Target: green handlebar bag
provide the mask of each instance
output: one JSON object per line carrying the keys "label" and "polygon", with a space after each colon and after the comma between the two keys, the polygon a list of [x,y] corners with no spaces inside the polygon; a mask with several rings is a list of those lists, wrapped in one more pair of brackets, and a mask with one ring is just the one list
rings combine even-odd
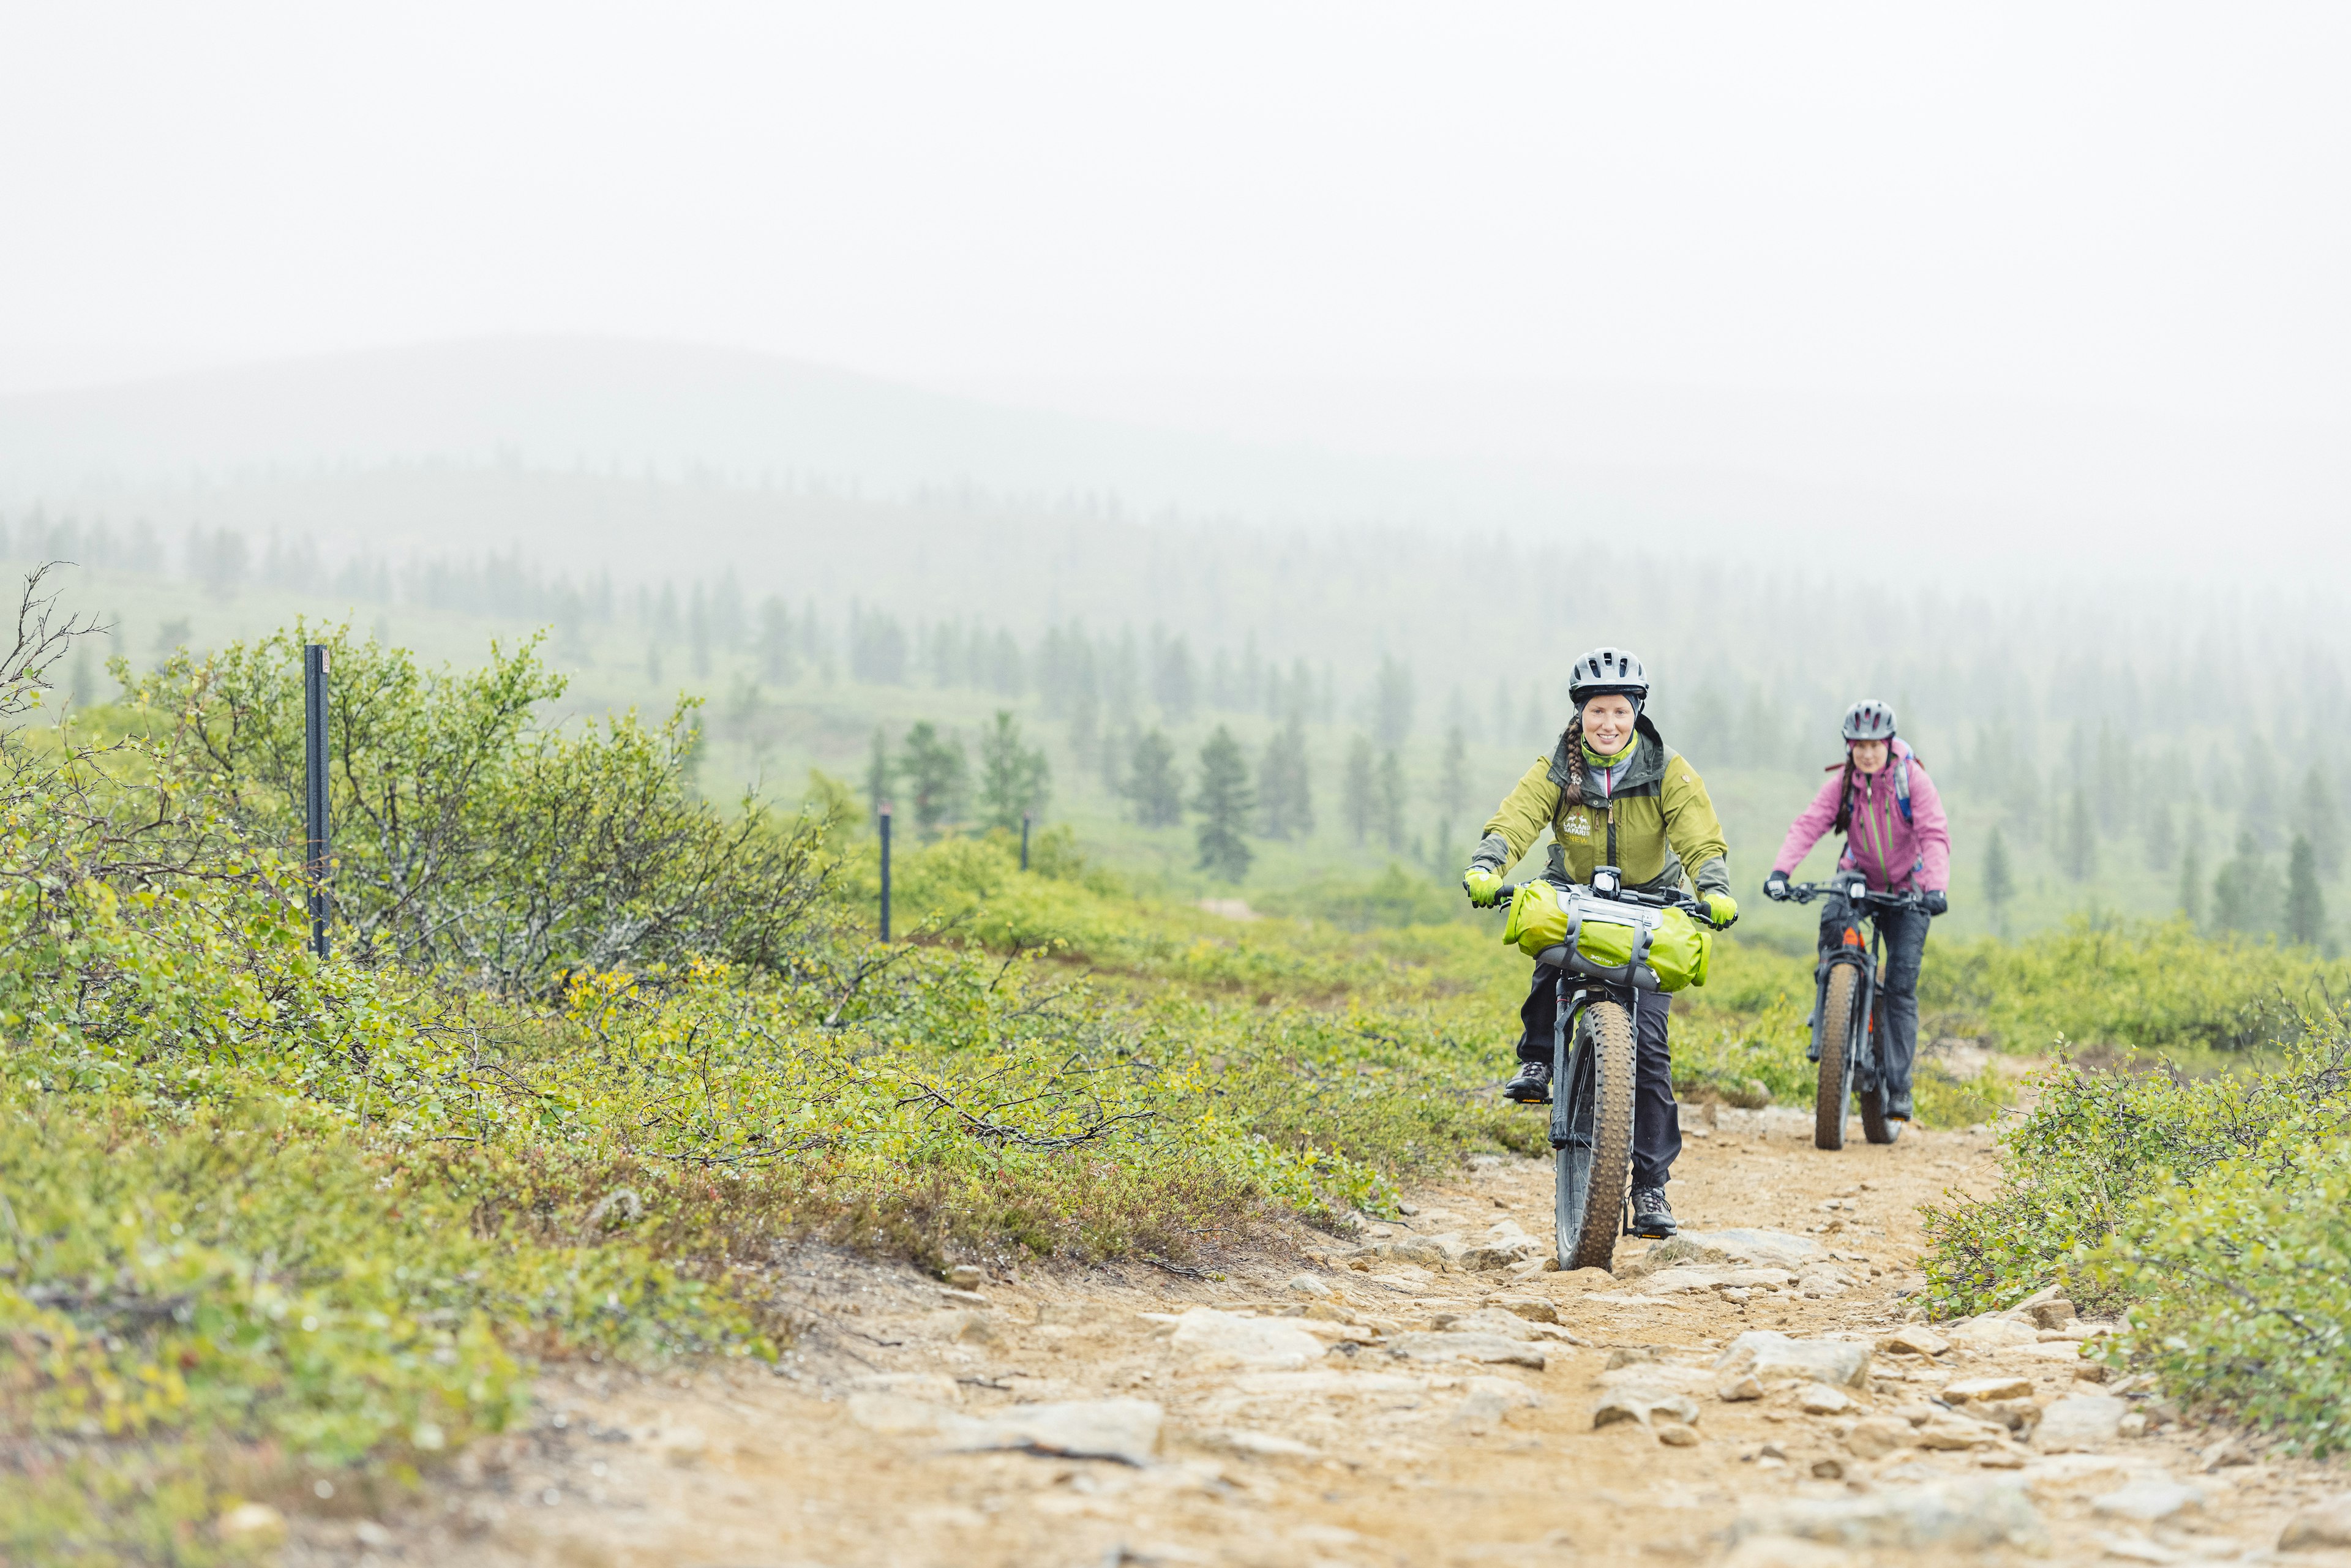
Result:
{"label": "green handlebar bag", "polygon": [[[1661,991],[1672,992],[1706,983],[1714,932],[1679,909],[1658,911],[1655,926],[1618,918],[1608,906],[1562,895],[1559,888],[1539,880],[1521,886],[1513,898],[1502,938],[1532,958],[1569,939],[1572,932],[1576,952],[1588,965],[1614,969],[1638,958],[1656,973]],[[1641,949],[1645,933],[1649,936],[1646,952]]]}

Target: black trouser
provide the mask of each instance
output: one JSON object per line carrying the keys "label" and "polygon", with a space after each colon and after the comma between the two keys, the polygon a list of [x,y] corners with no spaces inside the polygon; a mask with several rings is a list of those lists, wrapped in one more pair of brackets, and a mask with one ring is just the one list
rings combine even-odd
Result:
{"label": "black trouser", "polygon": [[[1635,1117],[1632,1166],[1635,1187],[1664,1186],[1682,1146],[1672,1082],[1667,1033],[1670,998],[1663,993],[1641,993],[1635,1035]],[[1524,1031],[1517,1048],[1520,1060],[1553,1066],[1560,969],[1541,964],[1535,968],[1530,995],[1520,1009]]]}
{"label": "black trouser", "polygon": [[[1882,1016],[1877,1034],[1877,1053],[1888,1114],[1907,1118],[1913,1113],[1912,1096],[1918,1020],[1917,988],[1932,916],[1921,908],[1880,911],[1876,923],[1884,942],[1884,956],[1877,974],[1878,1009]],[[1823,914],[1819,939],[1823,952],[1836,948],[1853,918],[1842,900],[1833,900]]]}

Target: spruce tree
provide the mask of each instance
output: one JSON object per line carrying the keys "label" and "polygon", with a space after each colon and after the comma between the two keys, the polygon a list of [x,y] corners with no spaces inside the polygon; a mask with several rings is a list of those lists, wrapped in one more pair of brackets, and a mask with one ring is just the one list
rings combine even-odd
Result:
{"label": "spruce tree", "polygon": [[1375,800],[1374,811],[1383,840],[1391,852],[1400,852],[1404,846],[1404,828],[1406,796],[1400,759],[1396,751],[1391,748],[1381,757],[1374,786]]}
{"label": "spruce tree", "polygon": [[1313,822],[1308,769],[1307,743],[1302,715],[1293,712],[1289,723],[1268,740],[1260,765],[1257,796],[1260,835],[1275,840],[1311,834]]}
{"label": "spruce tree", "polygon": [[1991,907],[2000,934],[2004,936],[2007,932],[2006,907],[2014,892],[2012,871],[2001,829],[1996,825],[1991,832],[1986,847],[1984,865],[1984,894],[1987,904]]}
{"label": "spruce tree", "polygon": [[1254,855],[1244,834],[1253,802],[1247,763],[1240,747],[1227,727],[1220,724],[1202,748],[1199,757],[1198,792],[1192,805],[1201,817],[1197,830],[1198,868],[1237,883],[1246,875]]}
{"label": "spruce tree", "polygon": [[2064,850],[2064,867],[2069,878],[2076,882],[2086,881],[2095,873],[2096,860],[2096,832],[2086,790],[2077,783],[2073,792],[2065,830]]}
{"label": "spruce tree", "polygon": [[1008,710],[998,710],[992,728],[984,733],[980,743],[981,779],[978,800],[983,825],[1017,830],[1023,816],[1041,817],[1050,793],[1050,769],[1043,750],[1026,747],[1018,721]]}
{"label": "spruce tree", "polygon": [[1466,737],[1463,726],[1456,722],[1448,730],[1439,774],[1437,794],[1442,820],[1449,821],[1460,819],[1468,810],[1468,792]]}
{"label": "spruce tree", "polygon": [[2147,861],[2150,870],[2159,873],[2169,871],[2178,852],[2178,846],[2171,807],[2167,803],[2158,803],[2151,808],[2147,819],[2146,839]]}
{"label": "spruce tree", "polygon": [[2308,768],[2294,810],[2294,828],[2297,834],[2308,841],[2314,853],[2315,873],[2320,878],[2332,878],[2341,871],[2345,857],[2345,834],[2336,790],[2329,773],[2315,761]]}
{"label": "spruce tree", "polygon": [[2284,918],[2285,932],[2293,942],[2315,947],[2322,944],[2325,934],[2325,913],[2319,881],[2316,852],[2310,838],[2297,833],[2290,849]]}
{"label": "spruce tree", "polygon": [[904,782],[911,796],[909,803],[918,831],[927,837],[936,836],[946,825],[961,819],[967,780],[967,759],[961,740],[942,735],[932,721],[922,721],[911,727],[905,738],[903,757],[895,766],[895,776]]}
{"label": "spruce tree", "polygon": [[1374,824],[1375,810],[1375,756],[1370,737],[1359,734],[1351,743],[1346,759],[1343,788],[1346,824],[1353,841],[1359,845],[1364,842]]}
{"label": "spruce tree", "polygon": [[1152,828],[1171,826],[1180,821],[1182,814],[1182,781],[1176,767],[1173,745],[1157,727],[1134,739],[1125,789],[1138,823]]}

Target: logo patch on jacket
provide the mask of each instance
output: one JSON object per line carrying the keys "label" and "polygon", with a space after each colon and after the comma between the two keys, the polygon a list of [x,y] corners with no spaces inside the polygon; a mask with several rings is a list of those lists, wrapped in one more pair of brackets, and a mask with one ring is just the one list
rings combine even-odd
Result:
{"label": "logo patch on jacket", "polygon": [[1583,810],[1578,809],[1561,821],[1561,831],[1579,836],[1589,836],[1592,831],[1590,820]]}

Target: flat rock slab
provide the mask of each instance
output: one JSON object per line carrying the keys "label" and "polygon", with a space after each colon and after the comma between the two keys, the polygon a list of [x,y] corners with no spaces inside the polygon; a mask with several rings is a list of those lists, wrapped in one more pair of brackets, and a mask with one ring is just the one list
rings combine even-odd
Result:
{"label": "flat rock slab", "polygon": [[1685,1263],[1769,1267],[1801,1272],[1806,1266],[1827,1260],[1825,1251],[1819,1242],[1802,1236],[1775,1230],[1737,1228],[1707,1232],[1685,1231],[1647,1249],[1638,1261],[1642,1274]]}
{"label": "flat rock slab", "polygon": [[1951,1342],[1966,1348],[1981,1351],[2008,1349],[2038,1344],[2039,1330],[2031,1323],[1995,1314],[1986,1314],[1946,1325],[1944,1331]]}
{"label": "flat rock slab", "polygon": [[2100,1516],[2127,1520],[2149,1524],[2172,1519],[2184,1512],[2200,1511],[2206,1497],[2200,1488],[2163,1477],[2148,1476],[2138,1478],[2116,1490],[2092,1498],[2091,1510]]}
{"label": "flat rock slab", "polygon": [[2282,1532],[2277,1546],[2283,1551],[2309,1551],[2351,1548],[2351,1493],[2346,1493],[2324,1503],[2302,1511],[2290,1521]]}
{"label": "flat rock slab", "polygon": [[1390,1341],[1390,1354],[1400,1358],[1422,1362],[1458,1359],[1479,1363],[1520,1364],[1540,1371],[1546,1365],[1545,1352],[1527,1341],[1485,1332],[1425,1332],[1399,1334]]}
{"label": "flat rock slab", "polygon": [[2009,1375],[1995,1375],[1982,1377],[1954,1380],[1941,1389],[1941,1396],[1947,1403],[1962,1404],[1976,1401],[2031,1398],[2033,1386],[2028,1379]]}
{"label": "flat rock slab", "polygon": [[2046,1454],[2088,1451],[2116,1439],[2120,1421],[2129,1407],[2126,1399],[2110,1396],[2074,1396],[2054,1401],[2045,1410],[2034,1436],[2034,1446]]}
{"label": "flat rock slab", "polygon": [[1318,1363],[1326,1353],[1323,1342],[1292,1321],[1247,1318],[1208,1308],[1195,1307],[1177,1317],[1170,1337],[1173,1347],[1206,1368],[1297,1368]]}
{"label": "flat rock slab", "polygon": [[1731,1375],[1750,1374],[1766,1384],[1785,1381],[1818,1382],[1834,1386],[1860,1386],[1865,1380],[1871,1353],[1868,1345],[1858,1342],[1791,1338],[1775,1331],[1752,1331],[1740,1334],[1714,1364],[1717,1374]]}
{"label": "flat rock slab", "polygon": [[1942,1355],[1950,1349],[1949,1342],[1922,1324],[1910,1324],[1896,1330],[1878,1340],[1878,1349],[1885,1354],[1931,1357]]}
{"label": "flat rock slab", "polygon": [[1781,1268],[1698,1264],[1675,1264],[1643,1277],[1642,1292],[1656,1297],[1687,1291],[1721,1290],[1726,1288],[1782,1289],[1797,1283],[1797,1275]]}
{"label": "flat rock slab", "polygon": [[1017,1450],[1064,1457],[1118,1460],[1139,1467],[1150,1463],[1164,1417],[1162,1406],[1150,1401],[1121,1398],[1011,1406],[984,1416],[974,1416],[892,1392],[869,1392],[853,1395],[849,1402],[850,1418],[867,1429],[890,1434],[929,1434],[944,1438],[947,1452]]}
{"label": "flat rock slab", "polygon": [[1736,1537],[1782,1535],[1852,1549],[1924,1549],[1943,1547],[1979,1551],[2009,1545],[2032,1552],[2045,1547],[2046,1537],[2041,1520],[2022,1486],[2011,1480],[1968,1480],[1925,1487],[1889,1487],[1858,1497],[1827,1500],[1802,1500],[1769,1506],[1742,1516],[1734,1528]]}
{"label": "flat rock slab", "polygon": [[951,1451],[1019,1450],[1059,1457],[1118,1460],[1139,1468],[1151,1463],[1165,1414],[1155,1402],[1127,1398],[1112,1399],[1014,1406],[987,1417],[953,1416],[940,1429]]}

